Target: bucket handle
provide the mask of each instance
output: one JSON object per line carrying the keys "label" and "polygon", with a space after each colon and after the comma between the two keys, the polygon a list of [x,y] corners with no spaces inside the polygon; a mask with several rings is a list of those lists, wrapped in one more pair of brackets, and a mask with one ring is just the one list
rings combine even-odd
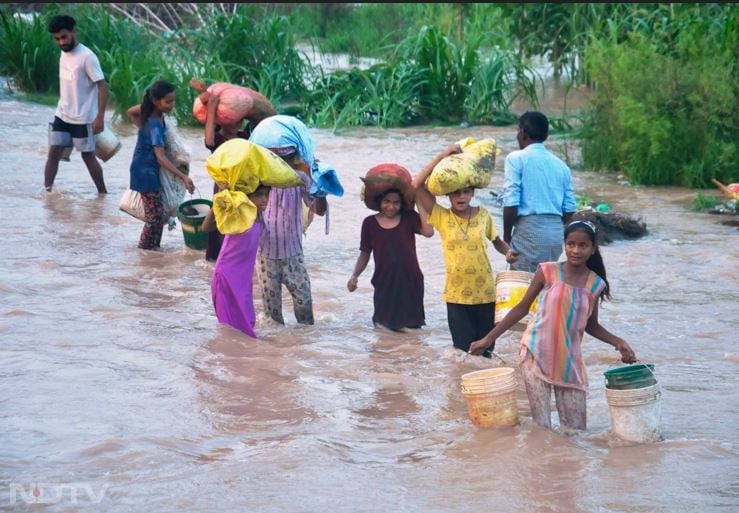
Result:
{"label": "bucket handle", "polygon": [[[496,352],[492,351],[492,355],[496,358],[502,363],[507,366],[510,366],[506,360],[505,360],[499,355]],[[470,351],[466,352],[461,362],[461,363],[465,363],[464,362],[470,354],[469,352]]]}
{"label": "bucket handle", "polygon": [[[639,359],[638,359],[633,363],[641,363],[652,375],[656,380],[658,378],[657,377],[654,372],[648,365],[647,363]],[[617,359],[617,360],[612,361],[607,370],[610,370],[613,366],[622,361]],[[608,380],[604,376],[604,383],[607,385]]]}
{"label": "bucket handle", "polygon": [[[196,186],[195,185],[194,189],[198,194],[198,199],[202,199],[202,195],[200,192],[199,188]],[[189,193],[190,197],[190,200],[194,199],[193,198],[193,193]]]}

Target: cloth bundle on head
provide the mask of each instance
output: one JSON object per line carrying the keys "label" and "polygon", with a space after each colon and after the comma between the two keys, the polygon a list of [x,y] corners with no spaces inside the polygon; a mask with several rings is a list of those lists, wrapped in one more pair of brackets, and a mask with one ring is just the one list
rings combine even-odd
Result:
{"label": "cloth bundle on head", "polygon": [[254,128],[249,140],[259,145],[277,152],[287,148],[293,148],[297,150],[302,160],[309,166],[313,183],[310,189],[310,194],[314,197],[324,197],[329,193],[340,197],[345,192],[334,169],[327,165],[316,161],[315,156],[315,142],[304,123],[294,116],[276,115],[264,119]]}
{"label": "cloth bundle on head", "polygon": [[404,210],[412,210],[414,202],[414,190],[412,186],[412,177],[410,172],[402,166],[392,163],[382,163],[370,169],[365,176],[360,178],[363,183],[360,192],[360,197],[369,209],[379,211],[382,196],[389,190],[394,189],[399,190],[402,196]]}
{"label": "cloth bundle on head", "polygon": [[426,184],[430,193],[437,196],[446,195],[457,190],[468,187],[483,188],[488,186],[491,180],[495,165],[495,157],[501,153],[494,139],[484,139],[476,142],[473,138],[468,137],[457,142],[462,150],[461,153],[449,155],[440,161],[434,168],[429,176]]}
{"label": "cloth bundle on head", "polygon": [[257,208],[246,195],[252,193],[261,185],[282,188],[300,186],[303,182],[298,173],[279,157],[265,148],[241,138],[234,138],[220,145],[206,161],[206,170],[217,184],[227,183],[227,188],[213,195],[213,207],[215,220],[219,231],[224,234],[238,234],[250,229],[257,217]]}

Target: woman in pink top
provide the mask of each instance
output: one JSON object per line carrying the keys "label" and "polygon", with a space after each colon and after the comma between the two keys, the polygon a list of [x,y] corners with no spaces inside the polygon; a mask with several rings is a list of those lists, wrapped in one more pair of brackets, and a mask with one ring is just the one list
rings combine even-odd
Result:
{"label": "woman in pink top", "polygon": [[622,362],[631,363],[636,362],[636,355],[628,343],[606,330],[598,321],[598,300],[610,299],[610,290],[603,261],[596,242],[596,227],[588,221],[575,220],[566,225],[564,236],[566,262],[548,262],[539,264],[531,284],[522,299],[493,330],[470,346],[470,354],[480,354],[508,329],[514,325],[527,314],[534,299],[538,297],[537,308],[522,337],[520,356],[521,369],[533,418],[541,426],[551,428],[550,395],[554,388],[556,404],[561,426],[574,429],[586,429],[586,393],[588,384],[581,345],[584,332],[612,345],[621,353]]}

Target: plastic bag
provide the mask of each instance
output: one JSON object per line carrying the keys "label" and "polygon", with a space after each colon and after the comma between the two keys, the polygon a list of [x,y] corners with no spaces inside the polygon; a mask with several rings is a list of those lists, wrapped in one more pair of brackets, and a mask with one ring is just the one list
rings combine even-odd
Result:
{"label": "plastic bag", "polygon": [[[176,119],[168,116],[165,122],[165,144],[164,148],[166,157],[185,175],[189,175],[190,149],[184,142],[178,133]],[[176,218],[178,206],[183,202],[186,191],[185,183],[178,177],[160,166],[159,175],[161,185],[163,206],[163,215],[169,218]],[[172,219],[168,223],[171,230],[174,226],[174,220]]]}
{"label": "plastic bag", "polygon": [[124,212],[140,220],[146,222],[143,202],[138,191],[134,191],[129,188],[124,191],[124,192],[119,202],[119,209]]}
{"label": "plastic bag", "polygon": [[[178,177],[168,171],[164,168],[160,166],[159,175],[161,185],[163,209],[163,215],[166,217],[176,217],[178,207],[184,200],[186,189],[184,182]],[[179,166],[178,169],[185,174],[189,175],[189,168],[186,166]]]}
{"label": "plastic bag", "polygon": [[244,139],[236,138],[224,142],[206,161],[206,170],[217,184],[227,184],[227,188],[213,195],[213,211],[218,230],[224,234],[235,234],[242,233],[251,227],[256,218],[256,207],[247,196],[261,185],[281,188],[301,186],[305,183],[302,179],[284,160],[265,148]]}
{"label": "plastic bag", "polygon": [[169,115],[165,117],[165,153],[169,159],[174,163],[176,167],[185,166],[189,166],[191,159],[191,149],[179,134],[178,129],[178,124],[176,118]]}
{"label": "plastic bag", "polygon": [[484,139],[476,142],[470,137],[457,142],[462,149],[462,153],[450,155],[441,160],[433,169],[427,181],[427,187],[430,193],[437,196],[446,195],[457,190],[467,187],[485,188],[489,185],[495,165],[495,157],[501,153],[493,139]]}

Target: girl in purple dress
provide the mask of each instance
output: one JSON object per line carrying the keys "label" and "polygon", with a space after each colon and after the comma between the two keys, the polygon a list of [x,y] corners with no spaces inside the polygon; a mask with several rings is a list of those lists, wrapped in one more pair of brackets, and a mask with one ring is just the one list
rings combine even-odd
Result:
{"label": "girl in purple dress", "polygon": [[[212,299],[217,319],[221,323],[227,324],[243,332],[253,338],[257,338],[254,329],[256,316],[253,299],[253,280],[256,257],[262,228],[261,212],[266,209],[271,187],[260,185],[255,191],[247,196],[257,208],[258,216],[252,227],[242,233],[224,235],[223,243],[215,264],[211,284]],[[202,230],[209,231],[217,229],[212,208],[202,223]]]}
{"label": "girl in purple dress", "polygon": [[373,253],[375,268],[371,283],[374,288],[374,311],[372,319],[375,326],[384,327],[394,331],[401,331],[405,328],[419,328],[425,324],[425,317],[423,301],[424,289],[424,278],[418,263],[415,242],[415,235],[420,234],[430,238],[435,232],[426,220],[426,215],[421,215],[404,204],[402,192],[398,189],[390,189],[380,194],[379,203],[379,212],[364,219],[361,231],[360,253],[353,272],[346,285],[350,292],[356,290],[358,277],[364,271]]}

